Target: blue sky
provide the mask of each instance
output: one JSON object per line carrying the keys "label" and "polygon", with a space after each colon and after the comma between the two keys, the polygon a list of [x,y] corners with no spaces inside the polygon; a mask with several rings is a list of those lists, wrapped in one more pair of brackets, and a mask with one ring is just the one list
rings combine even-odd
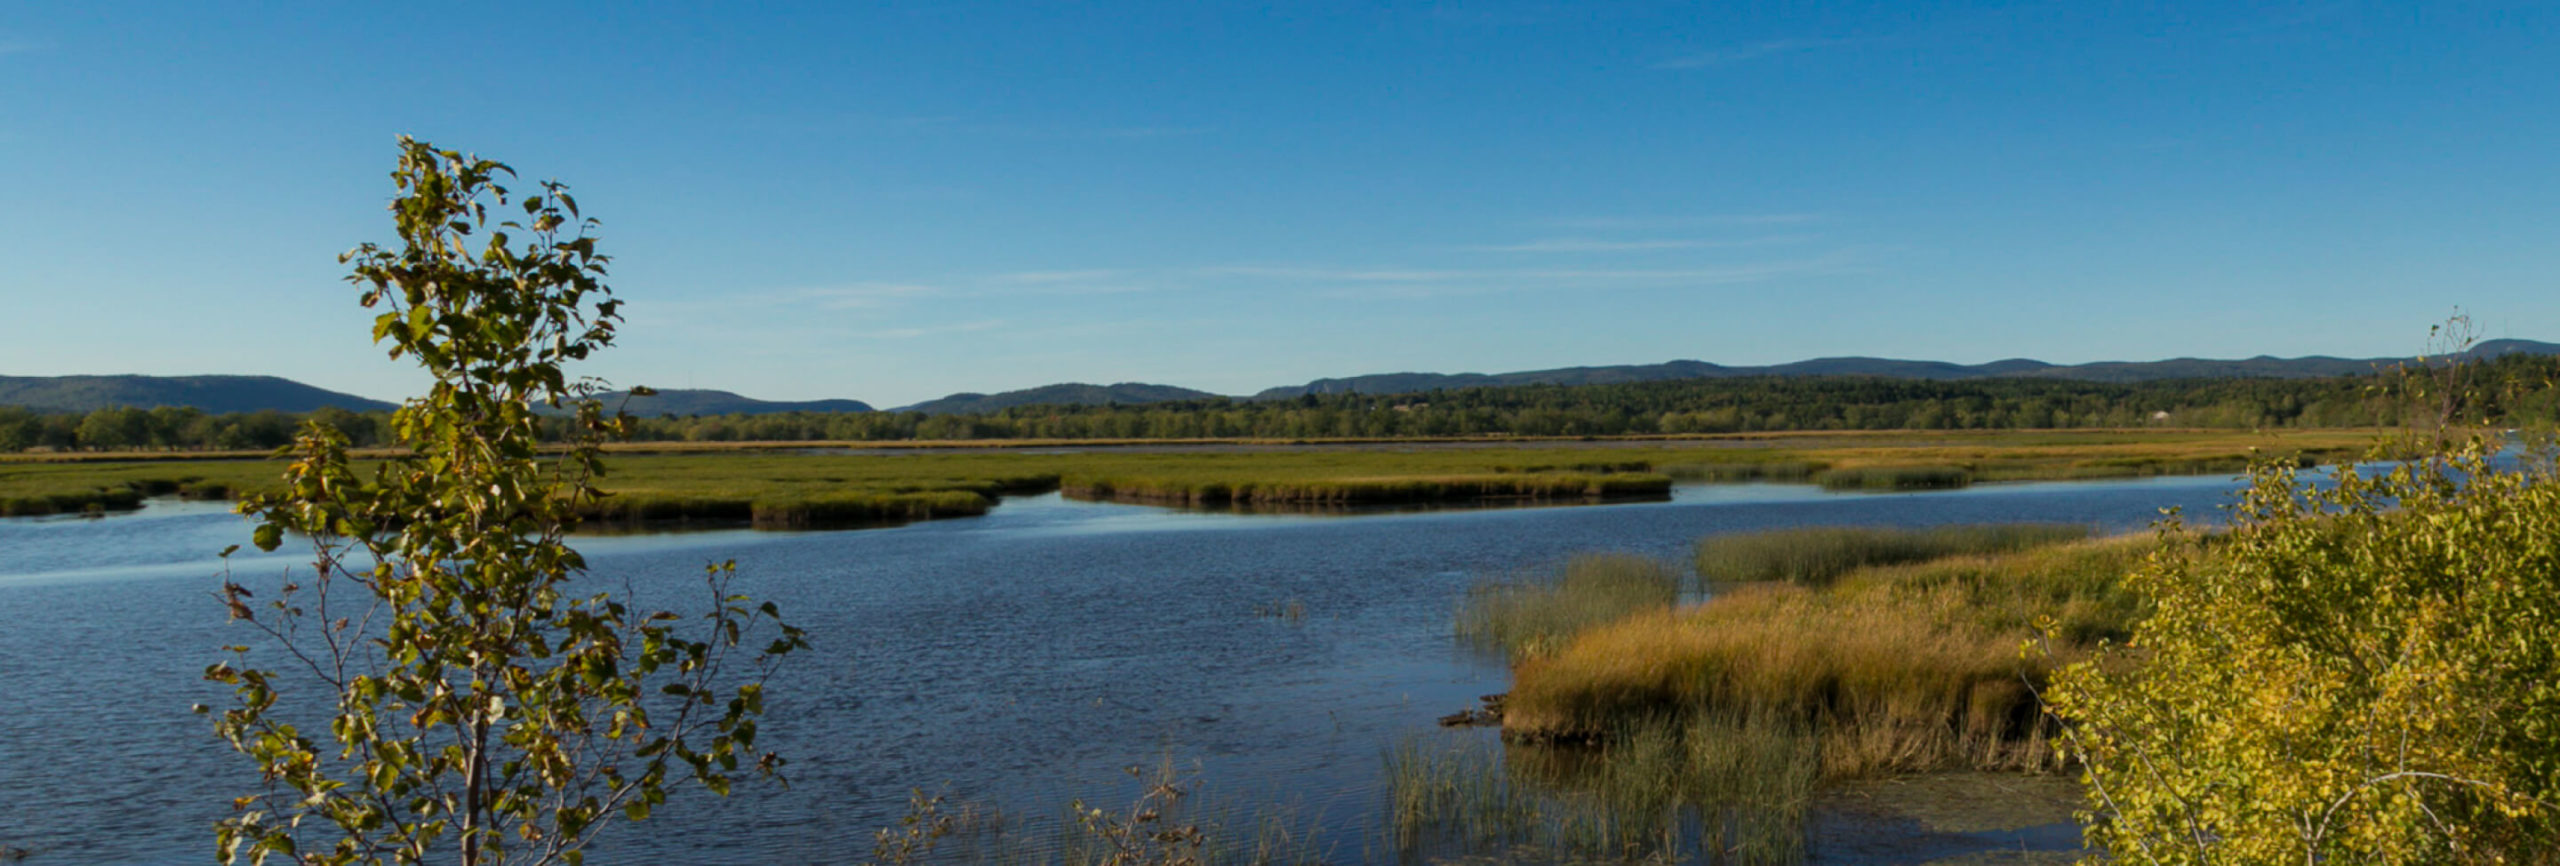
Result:
{"label": "blue sky", "polygon": [[1403,370],[1494,371],[1693,358],[1737,365],[1856,353],[1975,362],[2022,355],[2057,362],[2198,356],[2408,354],[2459,305],[2491,335],[2560,339],[2559,10],[2547,5],[2327,3],[1423,4],[944,4],[14,4],[0,12],[0,375],[268,373],[386,399],[411,392],[417,375],[375,352],[335,254],[384,235],[394,136],[405,132],[570,182],[602,231],[630,317],[622,343],[587,370],[620,383],[724,388],[770,399],[850,397],[885,405],[1064,381],[1151,381],[1235,394],[1322,376]]}

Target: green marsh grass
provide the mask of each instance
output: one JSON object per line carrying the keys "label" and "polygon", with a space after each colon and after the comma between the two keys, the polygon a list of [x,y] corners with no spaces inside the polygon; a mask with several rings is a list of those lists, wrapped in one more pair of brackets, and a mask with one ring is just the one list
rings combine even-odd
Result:
{"label": "green marsh grass", "polygon": [[1826,469],[1812,475],[1814,483],[1831,490],[1901,491],[1963,488],[1973,483],[1975,473],[1969,468],[1947,465],[1878,465]]}
{"label": "green marsh grass", "polygon": [[[2012,553],[1950,556],[1932,561],[1860,568],[1819,587],[1774,582],[1741,586],[1696,606],[1639,613],[1581,633],[1554,655],[1520,660],[1506,707],[1506,735],[1532,740],[1600,737],[1631,720],[1702,715],[1793,720],[1818,732],[1825,776],[1944,769],[2052,769],[2056,760],[2029,687],[2100,638],[2121,638],[2143,610],[2122,586],[2119,577],[2156,545],[2149,537],[2117,537],[2049,545]],[[2053,656],[2023,657],[2020,645],[2038,635],[2037,622],[2050,619],[2062,639]]]}
{"label": "green marsh grass", "polygon": [[853,492],[755,500],[751,507],[751,524],[760,529],[793,529],[900,523],[941,518],[982,515],[995,503],[992,497],[969,489],[907,492]]}
{"label": "green marsh grass", "polygon": [[1668,476],[1648,473],[1593,474],[1577,472],[1496,473],[1413,477],[1293,477],[1226,479],[1141,474],[1109,476],[1078,473],[1067,476],[1063,489],[1067,496],[1080,499],[1163,503],[1196,506],[1294,504],[1331,505],[1513,499],[1556,500],[1579,499],[1592,500],[1668,494],[1672,481]]}
{"label": "green marsh grass", "polygon": [[[2251,453],[2297,453],[2313,459],[2356,453],[2370,437],[2361,431],[2211,432],[2185,431],[2071,431],[2026,433],[1818,434],[1575,443],[1480,441],[1446,444],[1384,442],[1302,447],[1268,443],[1235,445],[1232,451],[1184,452],[1093,446],[1070,452],[994,447],[912,447],[843,453],[806,453],[809,444],[756,443],[731,447],[635,445],[613,449],[601,487],[616,495],[590,509],[598,528],[661,521],[742,521],[779,528],[870,524],[977,514],[1004,494],[1061,490],[1085,498],[1187,505],[1322,507],[1396,503],[1579,502],[1663,495],[1676,475],[1688,479],[1806,481],[1827,473],[1884,473],[1875,467],[1937,466],[1962,469],[1977,480],[2108,477],[2226,469],[2242,465]],[[282,464],[248,455],[148,454],[48,454],[0,456],[0,516],[129,509],[157,491],[224,499],[275,488]]]}
{"label": "green marsh grass", "polygon": [[1471,589],[1457,616],[1456,633],[1463,639],[1483,649],[1503,651],[1515,659],[1552,654],[1584,630],[1626,618],[1637,612],[1668,609],[1678,600],[1682,578],[1662,562],[1631,554],[1586,554],[1572,558],[1549,573],[1534,573],[1508,580],[1483,582]]}
{"label": "green marsh grass", "polygon": [[1661,466],[1659,471],[1679,481],[1726,483],[1758,481],[1792,483],[1808,482],[1828,466],[1818,462],[1799,460],[1757,460],[1699,463],[1679,463]]}
{"label": "green marsh grass", "polygon": [[1046,820],[916,793],[898,826],[879,830],[872,862],[885,866],[956,864],[963,866],[1316,866],[1336,860],[1333,846],[1307,811],[1293,802],[1278,800],[1243,801],[1218,795],[1167,757],[1152,765],[1126,768],[1135,790],[1096,801],[1076,801]]}
{"label": "green marsh grass", "polygon": [[133,510],[150,496],[174,495],[194,499],[227,499],[246,489],[274,485],[282,464],[260,460],[145,461],[100,463],[17,460],[0,462],[0,517]]}
{"label": "green marsh grass", "polygon": [[1695,551],[1695,568],[1700,579],[1709,583],[1779,581],[1812,585],[1823,584],[1860,567],[1918,562],[1956,555],[2006,553],[2088,538],[2092,533],[2087,525],[2024,523],[2020,524],[1957,525],[1917,529],[1878,527],[1804,527],[1713,536],[1698,541]]}
{"label": "green marsh grass", "polygon": [[1258,618],[1277,619],[1294,625],[1303,623],[1308,615],[1304,602],[1293,597],[1282,601],[1267,603],[1258,603],[1253,606],[1253,615]]}
{"label": "green marsh grass", "polygon": [[1774,720],[1746,721],[1701,716],[1678,720],[1658,718],[1630,722],[1594,747],[1504,743],[1469,737],[1410,735],[1383,755],[1390,844],[1402,860],[1453,855],[1496,855],[1508,861],[1617,861],[1770,864],[1799,862],[1804,856],[1804,826],[1819,768],[1815,741],[1803,731]]}

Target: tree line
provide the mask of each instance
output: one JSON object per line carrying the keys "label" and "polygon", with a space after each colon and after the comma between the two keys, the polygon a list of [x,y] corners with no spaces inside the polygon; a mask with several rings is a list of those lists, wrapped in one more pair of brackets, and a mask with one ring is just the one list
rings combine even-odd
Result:
{"label": "tree line", "polygon": [[337,427],[361,448],[381,444],[389,419],[389,412],[362,413],[329,407],[309,413],[288,413],[272,410],[238,413],[209,413],[190,407],[111,407],[86,412],[42,412],[22,407],[0,406],[0,452],[58,451],[270,450],[290,444],[305,418],[320,420]]}
{"label": "tree line", "polygon": [[1265,401],[1223,398],[1130,405],[1052,405],[1016,407],[985,414],[858,413],[642,418],[634,438],[656,441],[887,441],[921,439],[1263,438],[1660,435],[1815,430],[2045,429],[2159,426],[2241,429],[2397,426],[2413,415],[2434,418],[2443,407],[2420,404],[2447,387],[2462,391],[2467,417],[2513,423],[2560,418],[2559,358],[2513,355],[2466,365],[2454,381],[2439,371],[2386,371],[2362,376],[2307,379],[2205,379],[2120,383],[2024,378],[1939,381],[1872,377],[1760,377],[1609,384],[1496,386],[1389,395],[1334,394]]}
{"label": "tree line", "polygon": [[[2032,378],[1925,380],[1870,377],[1760,377],[1585,385],[1495,386],[1389,395],[1333,394],[1267,401],[1222,398],[1129,405],[1040,405],[976,414],[890,412],[661,416],[636,419],[633,440],[657,442],[1396,437],[1665,435],[1783,431],[2116,428],[2149,426],[2238,429],[2398,426],[2411,417],[2438,417],[2444,393],[2463,395],[2461,413],[2477,420],[2517,424],[2560,420],[2560,357],[2512,355],[2445,370],[2390,370],[2362,376],[2304,379],[2201,379],[2114,383]],[[267,449],[290,442],[299,417],[275,412],[212,414],[180,408],[119,409],[65,415],[0,408],[0,451]],[[383,441],[389,415],[330,409],[317,412],[361,448]]]}

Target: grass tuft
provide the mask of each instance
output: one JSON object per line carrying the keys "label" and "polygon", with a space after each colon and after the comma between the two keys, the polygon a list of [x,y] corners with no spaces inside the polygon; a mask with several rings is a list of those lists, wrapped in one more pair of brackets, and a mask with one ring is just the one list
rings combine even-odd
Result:
{"label": "grass tuft", "polygon": [[1629,554],[1587,554],[1573,558],[1552,572],[1506,581],[1488,581],[1473,587],[1458,613],[1456,631],[1461,638],[1483,649],[1504,651],[1515,659],[1550,655],[1582,631],[1647,610],[1667,610],[1679,597],[1681,578],[1660,561]]}
{"label": "grass tuft", "polygon": [[1408,737],[1383,756],[1392,845],[1402,861],[1442,860],[1446,854],[1490,855],[1537,862],[1676,861],[1701,853],[1707,863],[1799,863],[1804,852],[1804,822],[1820,767],[1815,740],[1783,721],[1700,717],[1682,720],[1650,719],[1628,724],[1597,746],[1579,747]]}
{"label": "grass tuft", "polygon": [[1204,506],[1231,505],[1344,505],[1479,500],[1592,500],[1666,495],[1672,483],[1670,477],[1652,473],[1512,472],[1498,470],[1490,474],[1407,477],[1291,477],[1286,474],[1259,477],[1249,474],[1210,478],[1170,474],[1104,475],[1069,474],[1061,488],[1067,496],[1080,499]]}
{"label": "grass tuft", "polygon": [[1856,568],[1917,562],[1957,555],[2015,552],[2090,537],[2091,529],[2080,524],[2015,524],[1959,525],[1917,529],[1877,527],[1804,527],[1707,537],[1696,544],[1695,565],[1701,579],[1708,582],[1782,581],[1810,585],[1824,584]]}
{"label": "grass tuft", "polygon": [[1821,463],[1797,460],[1758,460],[1760,461],[1684,463],[1661,466],[1659,471],[1681,481],[1726,483],[1755,481],[1800,483],[1809,481],[1827,466]]}
{"label": "grass tuft", "polygon": [[1938,465],[1874,465],[1826,469],[1813,475],[1813,481],[1826,489],[1880,491],[1955,489],[1970,486],[1974,479],[1974,473],[1965,467]]}
{"label": "grass tuft", "polygon": [[[1860,569],[1821,587],[1780,584],[1748,585],[1691,608],[1642,612],[1584,633],[1550,657],[1521,660],[1506,707],[1506,734],[1533,739],[1596,737],[1634,719],[1707,715],[1796,720],[1820,732],[1825,776],[1952,768],[2045,769],[2056,760],[2028,686],[2099,638],[2123,636],[2142,609],[2118,579],[2155,543],[2147,537],[2119,537],[2057,545],[1998,555],[1957,556],[1930,562]],[[2054,657],[2023,658],[2019,649],[2048,617],[2064,640]]]}

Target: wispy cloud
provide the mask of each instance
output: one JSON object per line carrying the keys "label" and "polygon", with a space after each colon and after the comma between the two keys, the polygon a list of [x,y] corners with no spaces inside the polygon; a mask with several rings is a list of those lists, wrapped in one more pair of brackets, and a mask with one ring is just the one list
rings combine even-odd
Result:
{"label": "wispy cloud", "polygon": [[897,116],[873,117],[861,118],[867,122],[891,129],[911,131],[950,128],[962,123],[964,118],[954,115],[901,115]]}
{"label": "wispy cloud", "polygon": [[974,275],[944,275],[928,281],[857,281],[833,285],[780,288],[650,302],[650,309],[673,309],[681,315],[712,315],[731,310],[795,310],[813,313],[844,311],[874,312],[902,308],[947,308],[953,304],[1010,298],[1100,296],[1160,291],[1164,286],[1145,272],[1117,269],[1025,271]]}
{"label": "wispy cloud", "polygon": [[1720,249],[1754,247],[1803,242],[1814,238],[1808,235],[1789,235],[1741,239],[1657,239],[1615,240],[1580,238],[1563,238],[1543,239],[1522,243],[1467,246],[1459,249],[1476,252],[1533,253],[1596,253]]}
{"label": "wispy cloud", "polygon": [[1551,224],[1559,228],[1598,231],[1615,230],[1638,231],[1672,231],[1739,226],[1799,225],[1824,221],[1825,215],[1806,212],[1773,212],[1654,216],[1573,217],[1553,220]]}
{"label": "wispy cloud", "polygon": [[1662,70],[1684,70],[1733,65],[1763,58],[1860,44],[1871,40],[1852,38],[1789,38],[1713,49],[1689,54],[1655,63],[1652,68]]}
{"label": "wispy cloud", "polygon": [[5,56],[36,52],[41,46],[37,43],[26,40],[0,37],[0,56]]}
{"label": "wispy cloud", "polygon": [[912,339],[946,334],[980,332],[1003,327],[1006,323],[1002,320],[983,320],[977,321],[938,325],[885,329],[858,332],[853,336],[869,339]]}
{"label": "wispy cloud", "polygon": [[1418,299],[1546,292],[1585,292],[1618,289],[1660,290],[1755,284],[1796,278],[1857,272],[1861,269],[1844,258],[1834,256],[1800,260],[1767,262],[1716,268],[1654,269],[1534,269],[1483,271],[1472,277],[1443,282],[1349,285],[1317,290],[1319,296],[1370,299]]}
{"label": "wispy cloud", "polygon": [[1103,282],[1099,283],[1068,283],[1023,285],[974,291],[970,294],[982,297],[1072,297],[1135,294],[1160,291],[1163,287],[1147,282]]}
{"label": "wispy cloud", "polygon": [[1061,138],[1114,139],[1150,139],[1201,135],[1212,131],[1212,127],[1200,126],[1165,126],[1077,127],[1060,127],[1043,130],[1034,129],[1023,133],[1027,135],[1044,135]]}
{"label": "wispy cloud", "polygon": [[800,289],[787,293],[788,300],[813,305],[819,308],[833,310],[872,308],[887,305],[898,301],[940,294],[943,290],[935,286],[909,283],[860,283],[844,286]]}
{"label": "wispy cloud", "polygon": [[969,278],[963,281],[970,287],[957,290],[955,294],[972,297],[1068,297],[1129,294],[1156,291],[1161,287],[1147,272],[1127,269],[1106,268],[1017,271]]}
{"label": "wispy cloud", "polygon": [[1239,265],[1198,268],[1196,273],[1206,276],[1238,276],[1338,282],[1421,282],[1468,278],[1486,272],[1468,270],[1389,268],[1344,268],[1309,266],[1284,266]]}
{"label": "wispy cloud", "polygon": [[916,299],[946,294],[947,290],[934,285],[894,282],[857,282],[832,286],[787,288],[694,298],[675,298],[652,302],[649,307],[678,310],[688,315],[734,309],[758,309],[781,308],[825,310],[844,310],[878,308]]}
{"label": "wispy cloud", "polygon": [[857,116],[846,119],[857,125],[888,132],[918,134],[927,133],[1046,140],[1139,140],[1200,135],[1214,131],[1212,127],[1180,124],[1105,124],[1030,122],[973,118],[960,115],[893,115],[889,116]]}
{"label": "wispy cloud", "polygon": [[1013,272],[994,275],[991,279],[997,282],[1031,284],[1049,284],[1121,279],[1128,275],[1129,271],[1118,269],[1081,269],[1077,270],[1041,270]]}
{"label": "wispy cloud", "polygon": [[1789,277],[1851,272],[1856,267],[1847,252],[1812,257],[1715,267],[1667,268],[1482,268],[1456,269],[1348,268],[1313,266],[1234,266],[1199,269],[1201,276],[1245,277],[1317,285],[1357,286],[1356,294],[1408,297],[1624,286],[1712,285],[1775,280]]}

